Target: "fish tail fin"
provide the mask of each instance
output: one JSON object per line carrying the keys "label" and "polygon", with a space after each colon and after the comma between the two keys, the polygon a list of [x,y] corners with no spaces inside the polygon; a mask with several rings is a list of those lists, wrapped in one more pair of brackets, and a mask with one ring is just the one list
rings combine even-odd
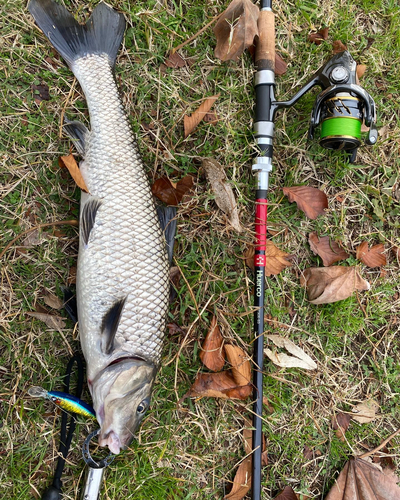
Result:
{"label": "fish tail fin", "polygon": [[88,21],[85,25],[79,24],[64,6],[57,4],[52,0],[30,0],[28,8],[36,23],[55,48],[71,67],[74,61],[88,54],[107,54],[111,66],[114,66],[118,50],[122,40],[125,28],[125,20],[123,14],[119,13],[103,2],[97,5]]}

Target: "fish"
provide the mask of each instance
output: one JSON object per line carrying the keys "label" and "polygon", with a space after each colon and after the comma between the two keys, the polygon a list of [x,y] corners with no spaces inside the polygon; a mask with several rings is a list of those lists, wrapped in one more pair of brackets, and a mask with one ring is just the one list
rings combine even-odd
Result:
{"label": "fish", "polygon": [[[145,168],[128,119],[122,104],[114,75],[114,67],[125,29],[125,16],[103,2],[97,5],[85,25],[79,24],[66,8],[50,0],[30,0],[28,8],[37,25],[66,62],[79,82],[87,101],[90,120],[90,129],[79,121],[67,120],[63,129],[70,136],[83,159],[80,163],[80,170],[88,192],[81,191],[79,231],[79,246],[76,283],[78,320],[81,346],[86,361],[88,384],[100,429],[98,445],[106,447],[115,455],[128,448],[150,405],[152,389],[161,360],[169,296],[169,264],[168,251],[172,243],[166,241],[163,229],[170,224],[174,216],[173,210],[158,218]],[[161,228],[160,219],[165,223]]]}
{"label": "fish", "polygon": [[71,413],[84,416],[90,419],[96,419],[96,414],[94,409],[84,401],[74,396],[64,392],[56,391],[50,391],[38,386],[29,387],[28,394],[34,398],[43,398],[49,400],[62,409]]}

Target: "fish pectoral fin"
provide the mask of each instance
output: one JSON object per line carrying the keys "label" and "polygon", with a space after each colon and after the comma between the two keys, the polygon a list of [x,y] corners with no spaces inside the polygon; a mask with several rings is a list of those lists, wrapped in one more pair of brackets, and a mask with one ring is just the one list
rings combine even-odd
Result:
{"label": "fish pectoral fin", "polygon": [[81,237],[85,245],[88,245],[90,234],[94,226],[97,213],[102,203],[98,198],[93,197],[84,203],[80,216],[80,223]]}
{"label": "fish pectoral fin", "polygon": [[102,349],[105,354],[109,355],[112,351],[114,347],[114,342],[115,338],[118,328],[124,305],[127,297],[116,301],[109,309],[105,314],[102,320],[101,329],[103,338],[102,341]]}
{"label": "fish pectoral fin", "polygon": [[173,255],[173,251],[175,240],[176,230],[177,226],[176,213],[177,212],[176,207],[159,205],[157,208],[157,212],[161,227],[162,230],[165,237],[169,261],[171,264]]}
{"label": "fish pectoral fin", "polygon": [[85,156],[85,151],[86,139],[89,132],[88,128],[82,123],[78,121],[71,121],[65,118],[65,124],[63,125],[63,129],[68,136],[73,142],[79,154],[83,157]]}

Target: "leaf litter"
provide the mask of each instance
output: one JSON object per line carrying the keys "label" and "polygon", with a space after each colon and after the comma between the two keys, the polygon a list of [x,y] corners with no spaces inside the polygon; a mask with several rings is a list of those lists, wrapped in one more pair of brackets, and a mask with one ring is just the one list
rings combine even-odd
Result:
{"label": "leaf litter", "polygon": [[337,437],[340,441],[344,442],[346,441],[345,437],[345,433],[349,426],[352,419],[352,415],[348,413],[338,412],[332,416],[332,429],[334,430]]}
{"label": "leaf litter", "polygon": [[396,483],[400,480],[391,470],[384,472],[379,469],[376,464],[369,463],[365,460],[355,457],[351,457],[341,472],[334,485],[324,500],[400,500],[400,488]]}
{"label": "leaf litter", "polygon": [[228,181],[224,168],[215,160],[210,158],[208,158],[203,160],[202,167],[211,186],[211,188],[215,196],[215,201],[217,205],[228,217],[231,225],[237,232],[241,232],[242,228],[239,219],[237,204],[232,188]]}
{"label": "leaf litter", "polygon": [[353,407],[352,411],[355,415],[352,416],[352,419],[362,424],[365,423],[370,423],[376,418],[380,405],[375,401],[371,399],[360,403]]}
{"label": "leaf litter", "polygon": [[380,267],[384,266],[387,262],[386,260],[385,249],[383,244],[377,244],[373,246],[369,249],[368,242],[364,241],[358,247],[356,251],[356,258],[362,262],[367,266],[371,268]]}
{"label": "leaf litter", "polygon": [[61,156],[58,161],[61,168],[66,167],[72,177],[79,188],[88,193],[89,192],[81,173],[78,165],[73,155],[71,154],[65,156]]}
{"label": "leaf litter", "polygon": [[225,363],[224,354],[223,339],[215,316],[213,316],[208,333],[202,345],[202,349],[200,353],[200,358],[203,364],[209,369],[213,371],[218,371],[222,370]]}
{"label": "leaf litter", "polygon": [[[292,256],[289,254],[280,250],[274,243],[267,239],[266,244],[266,249],[265,253],[266,257],[265,274],[266,276],[277,275],[286,268],[292,265],[289,260]],[[255,249],[253,245],[247,247],[243,257],[244,257],[246,264],[253,272],[255,268],[254,261]]]}
{"label": "leaf litter", "polygon": [[309,234],[309,243],[312,251],[321,257],[323,261],[323,266],[330,266],[334,263],[348,258],[349,254],[343,250],[343,248],[336,242],[331,240],[329,236],[318,237],[317,233],[314,232]]}
{"label": "leaf litter", "polygon": [[193,178],[190,174],[180,179],[177,183],[173,183],[168,177],[164,176],[158,179],[152,184],[151,188],[153,195],[165,203],[170,206],[176,206],[181,202],[185,195],[188,195],[194,184]]}
{"label": "leaf litter", "polygon": [[312,219],[316,219],[319,215],[323,215],[328,207],[328,200],[326,194],[320,190],[316,188],[308,186],[295,186],[291,187],[284,187],[283,190],[284,195],[288,197],[289,202],[296,202],[298,208],[304,212],[306,216]]}
{"label": "leaf litter", "polygon": [[195,130],[200,123],[210,111],[215,102],[218,98],[219,94],[214,96],[206,98],[202,103],[190,116],[186,115],[184,117],[184,137],[186,138],[195,131]]}
{"label": "leaf litter", "polygon": [[258,27],[257,23],[259,15],[259,8],[249,0],[233,0],[221,16],[214,28],[214,32],[217,40],[217,44],[214,53],[216,57],[223,61],[232,60],[236,62],[246,49],[253,45],[255,36],[258,35]]}
{"label": "leaf litter", "polygon": [[370,289],[370,284],[361,277],[356,267],[340,266],[333,266],[321,268],[314,267],[306,269],[303,273],[300,280],[300,285],[306,287],[308,299],[313,304],[324,304],[336,302],[350,297],[356,290],[363,291]]}
{"label": "leaf litter", "polygon": [[274,351],[268,348],[263,349],[265,354],[276,366],[286,368],[302,368],[308,370],[313,370],[317,369],[317,365],[302,349],[297,346],[289,339],[276,335],[266,335],[266,337],[273,342],[276,346],[287,350],[292,356]]}

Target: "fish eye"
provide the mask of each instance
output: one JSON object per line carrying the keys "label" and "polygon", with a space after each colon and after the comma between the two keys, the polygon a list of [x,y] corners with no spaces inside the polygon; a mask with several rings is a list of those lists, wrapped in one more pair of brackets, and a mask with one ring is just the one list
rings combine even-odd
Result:
{"label": "fish eye", "polygon": [[149,404],[148,400],[144,400],[138,405],[137,409],[137,413],[142,414],[144,414],[147,410],[149,406]]}

